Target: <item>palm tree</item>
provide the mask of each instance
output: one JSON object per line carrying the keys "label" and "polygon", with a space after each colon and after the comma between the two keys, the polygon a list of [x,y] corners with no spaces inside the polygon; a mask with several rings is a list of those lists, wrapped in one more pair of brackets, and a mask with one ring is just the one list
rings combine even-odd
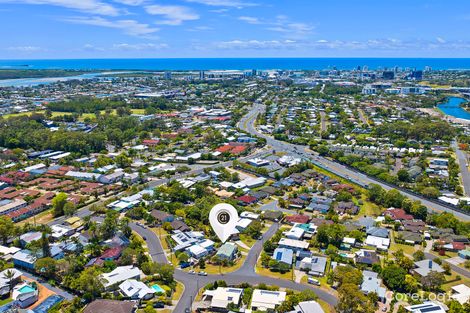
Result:
{"label": "palm tree", "polygon": [[9,282],[9,291],[10,293],[13,287],[13,280],[15,276],[15,271],[9,269],[5,271],[4,276]]}

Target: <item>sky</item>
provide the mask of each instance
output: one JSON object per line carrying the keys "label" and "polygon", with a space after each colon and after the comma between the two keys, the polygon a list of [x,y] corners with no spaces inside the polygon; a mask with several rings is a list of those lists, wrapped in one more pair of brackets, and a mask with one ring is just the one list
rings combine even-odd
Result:
{"label": "sky", "polygon": [[470,57],[470,1],[464,0],[244,0],[0,0],[0,59],[120,58],[271,57]]}

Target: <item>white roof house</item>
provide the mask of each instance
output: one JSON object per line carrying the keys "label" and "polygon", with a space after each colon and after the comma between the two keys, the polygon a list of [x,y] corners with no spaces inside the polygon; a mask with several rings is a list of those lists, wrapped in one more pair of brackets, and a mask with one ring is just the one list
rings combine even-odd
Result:
{"label": "white roof house", "polygon": [[304,241],[291,239],[287,238],[281,238],[279,242],[278,243],[280,247],[290,248],[296,250],[303,250],[308,249],[309,245],[309,243]]}
{"label": "white roof house", "polygon": [[289,239],[300,240],[303,236],[305,232],[303,228],[293,226],[289,231],[285,232],[285,236]]}
{"label": "white roof house", "polygon": [[99,276],[100,280],[105,288],[108,289],[112,287],[117,284],[129,279],[139,279],[144,276],[143,272],[138,268],[132,265],[127,266],[121,266],[116,268],[109,273],[104,273]]}
{"label": "white roof house", "polygon": [[242,231],[246,229],[252,222],[252,220],[247,218],[240,218],[237,222],[237,223],[235,227],[240,231]]}
{"label": "white roof house", "polygon": [[20,278],[23,273],[20,271],[14,268],[10,268],[5,270],[0,273],[0,295],[5,295],[9,293],[10,291],[10,278],[7,277],[7,272],[9,272],[9,271],[13,273],[13,277],[11,279],[12,282],[16,281],[19,277]]}
{"label": "white roof house", "polygon": [[199,259],[199,258],[203,257],[208,254],[208,251],[204,248],[198,244],[195,244],[186,249],[192,257]]}
{"label": "white roof house", "polygon": [[134,279],[128,279],[119,285],[119,288],[122,294],[126,297],[133,299],[142,299],[146,300],[151,298],[155,295],[155,290],[149,287],[142,282],[138,281]]}
{"label": "white roof house", "polygon": [[435,313],[445,313],[448,309],[446,306],[440,303],[428,301],[421,304],[405,307],[406,310],[413,313],[426,313],[430,312]]}
{"label": "white roof house", "polygon": [[375,237],[377,236],[368,235],[365,242],[366,245],[375,247],[382,250],[388,250],[388,249],[390,245],[390,240],[389,238]]}
{"label": "white roof house", "polygon": [[257,220],[258,219],[260,215],[252,212],[246,211],[245,211],[240,214],[240,217],[244,218],[248,218],[253,220]]}
{"label": "white roof house", "polygon": [[452,289],[453,295],[452,293],[451,298],[457,301],[462,305],[468,302],[470,298],[470,287],[469,287],[464,284],[460,284],[460,285],[453,286]]}
{"label": "white roof house", "polygon": [[324,311],[318,302],[314,301],[303,301],[305,302],[301,302],[296,306],[295,306],[293,311],[289,312],[290,313],[324,313]]}
{"label": "white roof house", "polygon": [[14,247],[9,247],[0,245],[0,254],[2,259],[7,259],[11,258],[12,255],[21,250],[20,248]]}
{"label": "white roof house", "polygon": [[272,291],[257,289],[253,290],[252,298],[251,307],[253,311],[266,311],[269,309],[273,310],[283,302],[285,301],[286,297],[286,292],[280,291]]}
{"label": "white roof house", "polygon": [[230,302],[238,306],[240,304],[240,300],[243,293],[243,289],[237,288],[229,288],[219,287],[215,290],[206,290],[203,295],[203,298],[207,300],[211,299],[211,308],[217,308],[226,309]]}

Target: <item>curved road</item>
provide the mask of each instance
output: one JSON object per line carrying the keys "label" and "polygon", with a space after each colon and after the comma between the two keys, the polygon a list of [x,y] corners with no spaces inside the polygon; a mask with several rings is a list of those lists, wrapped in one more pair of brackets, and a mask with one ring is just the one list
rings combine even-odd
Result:
{"label": "curved road", "polygon": [[[308,159],[313,163],[322,167],[343,178],[366,185],[373,183],[380,185],[386,190],[393,189],[391,187],[378,181],[373,178],[361,173],[350,169],[343,165],[320,156],[315,153],[307,152],[306,146],[293,144],[277,140],[265,134],[258,132],[254,125],[257,115],[265,111],[265,106],[256,102],[250,112],[243,117],[238,124],[238,127],[244,131],[257,136],[266,140],[267,144],[271,146],[273,150],[287,152],[290,154],[298,156],[304,159]],[[457,217],[465,221],[470,221],[470,216],[464,214],[442,205],[430,201],[423,197],[421,197],[406,191],[400,190],[401,193],[413,200],[418,200],[430,210],[440,212],[444,211],[452,213]]]}
{"label": "curved road", "polygon": [[[263,276],[256,273],[254,269],[258,258],[262,250],[264,242],[272,237],[279,228],[279,224],[275,223],[265,233],[262,240],[257,241],[250,250],[243,265],[236,271],[227,274],[217,275],[200,276],[179,270],[175,270],[174,276],[176,280],[182,283],[185,287],[184,291],[173,312],[178,313],[184,313],[186,309],[191,308],[193,302],[199,290],[206,285],[217,280],[223,280],[232,285],[243,283],[245,282],[254,285],[262,283],[300,291],[308,289],[313,290],[318,296],[322,300],[332,305],[336,305],[337,301],[337,297],[319,288],[309,285],[296,283],[292,281]],[[140,235],[146,238],[147,247],[152,258],[155,262],[164,263],[168,263],[167,259],[160,241],[157,235],[152,231],[143,226],[134,223],[130,223],[130,227]]]}

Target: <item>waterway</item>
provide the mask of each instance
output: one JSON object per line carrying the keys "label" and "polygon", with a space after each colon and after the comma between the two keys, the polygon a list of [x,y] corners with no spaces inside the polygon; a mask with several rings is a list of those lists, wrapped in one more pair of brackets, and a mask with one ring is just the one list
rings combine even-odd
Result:
{"label": "waterway", "polygon": [[447,97],[447,102],[439,104],[437,106],[444,114],[458,118],[463,119],[470,120],[470,112],[467,111],[460,106],[463,103],[467,101],[466,99],[457,97],[449,97],[448,99]]}

